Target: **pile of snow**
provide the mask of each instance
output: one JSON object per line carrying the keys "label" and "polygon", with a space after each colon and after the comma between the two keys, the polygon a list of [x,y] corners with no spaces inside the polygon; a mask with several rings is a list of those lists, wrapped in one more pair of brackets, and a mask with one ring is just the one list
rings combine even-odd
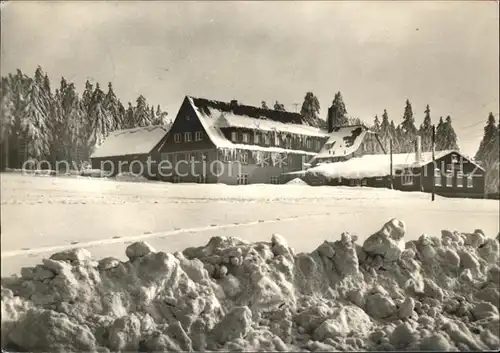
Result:
{"label": "pile of snow", "polygon": [[148,179],[141,175],[133,173],[127,172],[123,172],[125,173],[120,173],[117,175],[116,175],[115,179],[119,181],[141,182],[148,182]]}
{"label": "pile of snow", "polygon": [[90,177],[94,177],[101,178],[106,176],[107,174],[107,172],[103,170],[99,169],[83,169],[80,174],[81,176]]}
{"label": "pile of snow", "polygon": [[355,236],[344,233],[339,241],[322,243],[313,253],[295,254],[282,236],[274,234],[270,242],[248,243],[235,238],[213,237],[207,245],[172,254],[156,251],[144,242],[134,243],[126,249],[127,263],[110,257],[95,262],[88,251],[80,249],[57,253],[33,268],[23,268],[20,278],[4,279],[2,285],[2,348],[15,351],[91,351],[95,352],[140,351],[183,351],[202,350],[247,351],[432,350],[483,350],[500,348],[499,331],[499,239],[487,238],[480,229],[470,233],[443,231],[441,237],[422,236],[419,240],[404,243],[405,228],[403,222],[393,219],[359,246]]}
{"label": "pile of snow", "polygon": [[288,185],[309,185],[306,182],[299,178],[295,178],[286,183]]}

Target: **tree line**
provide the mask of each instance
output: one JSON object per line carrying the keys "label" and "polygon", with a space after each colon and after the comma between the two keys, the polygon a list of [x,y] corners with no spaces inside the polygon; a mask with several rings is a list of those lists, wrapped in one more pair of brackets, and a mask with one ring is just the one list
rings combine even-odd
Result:
{"label": "tree line", "polygon": [[74,84],[62,77],[59,85],[53,92],[49,76],[38,66],[32,78],[20,70],[1,78],[0,97],[1,130],[0,139],[2,150],[2,168],[21,168],[24,162],[30,159],[45,160],[52,162],[63,160],[78,164],[88,161],[94,147],[99,144],[114,130],[164,124],[167,114],[158,106],[149,105],[145,97],[141,95],[137,98],[134,105],[129,101],[126,108],[115,94],[111,82],[108,85],[107,93],[103,91],[98,83],[93,84],[87,80],[83,94],[79,95]]}

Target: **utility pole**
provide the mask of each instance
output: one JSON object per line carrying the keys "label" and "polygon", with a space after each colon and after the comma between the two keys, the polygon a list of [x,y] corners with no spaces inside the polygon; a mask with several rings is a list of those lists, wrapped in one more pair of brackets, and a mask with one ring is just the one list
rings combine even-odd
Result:
{"label": "utility pole", "polygon": [[435,199],[435,153],[435,125],[433,125],[432,128],[432,143],[431,147],[432,155],[432,196],[431,200],[434,201]]}
{"label": "utility pole", "polygon": [[389,139],[390,145],[389,147],[390,151],[390,188],[393,189],[393,151],[392,138]]}

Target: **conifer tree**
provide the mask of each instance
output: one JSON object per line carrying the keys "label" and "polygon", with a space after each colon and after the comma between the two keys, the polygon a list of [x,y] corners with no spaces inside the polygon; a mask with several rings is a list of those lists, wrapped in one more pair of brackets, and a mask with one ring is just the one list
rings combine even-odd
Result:
{"label": "conifer tree", "polygon": [[151,125],[150,112],[148,108],[146,100],[144,96],[141,95],[137,98],[134,118],[135,124],[135,126],[139,127],[143,127]]}
{"label": "conifer tree", "polygon": [[112,123],[111,129],[114,130],[121,129],[123,122],[123,117],[120,110],[120,104],[113,90],[112,84],[110,81],[108,84],[108,91],[104,99],[103,106],[104,108],[109,114],[112,119],[111,123]]}
{"label": "conifer tree", "polygon": [[261,107],[264,109],[269,109],[266,102],[264,101],[261,102]]}
{"label": "conifer tree", "polygon": [[426,107],[424,120],[420,127],[419,131],[422,141],[421,140],[422,151],[431,151],[432,149],[432,124],[430,114],[430,109],[428,104]]}
{"label": "conifer tree", "polygon": [[457,136],[452,125],[451,117],[447,116],[443,127],[444,131],[443,133],[444,137],[444,144],[443,148],[447,150],[459,150],[458,142],[457,140]]}
{"label": "conifer tree", "polygon": [[127,129],[135,127],[135,110],[131,103],[132,102],[128,102],[128,107],[126,111],[125,124],[125,128],[127,128]]}
{"label": "conifer tree", "polygon": [[435,143],[435,149],[436,151],[440,151],[445,150],[446,139],[445,134],[446,134],[445,129],[445,125],[442,115],[439,120],[439,122],[436,128]]}
{"label": "conifer tree", "polygon": [[277,101],[276,101],[274,105],[274,110],[281,111],[286,111],[286,110],[283,104],[282,104]]}
{"label": "conifer tree", "polygon": [[380,122],[377,114],[374,119],[374,124],[372,128],[373,131],[378,133],[379,131],[380,133]]}
{"label": "conifer tree", "polygon": [[320,105],[318,100],[316,96],[311,92],[307,92],[302,105],[301,109],[300,114],[305,117],[308,122],[313,126],[318,118],[318,116],[320,109]]}
{"label": "conifer tree", "polygon": [[328,118],[331,122],[333,127],[344,126],[349,124],[349,121],[345,104],[342,97],[341,92],[337,92],[334,97],[334,99],[331,106],[328,110]]}
{"label": "conifer tree", "polygon": [[494,144],[494,141],[498,133],[499,128],[496,126],[495,117],[491,111],[488,116],[487,123],[484,129],[484,133],[478,150],[474,158],[479,161],[483,161],[488,154],[490,154],[492,148]]}
{"label": "conifer tree", "polygon": [[90,115],[91,123],[91,132],[89,142],[91,146],[97,146],[101,144],[108,135],[113,129],[113,119],[109,113],[104,106],[105,96],[104,92],[100,88],[97,82],[92,98]]}

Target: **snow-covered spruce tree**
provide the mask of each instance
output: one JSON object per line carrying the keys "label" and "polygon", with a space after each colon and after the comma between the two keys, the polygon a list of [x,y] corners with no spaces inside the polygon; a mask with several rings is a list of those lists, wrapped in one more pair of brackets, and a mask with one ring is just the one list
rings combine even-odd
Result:
{"label": "snow-covered spruce tree", "polygon": [[342,96],[340,91],[335,94],[334,99],[331,106],[328,110],[328,119],[331,119],[334,127],[337,126],[344,126],[349,124],[349,121],[345,104]]}
{"label": "snow-covered spruce tree", "polygon": [[124,128],[129,129],[129,128],[133,128],[135,125],[135,110],[131,102],[128,102],[128,107],[125,114],[124,124]]}
{"label": "snow-covered spruce tree", "polygon": [[431,151],[432,149],[432,124],[430,114],[430,109],[428,104],[425,111],[425,116],[423,122],[420,126],[419,130],[419,134],[421,137],[421,145],[422,151]]}
{"label": "snow-covered spruce tree", "polygon": [[1,120],[0,123],[1,133],[0,137],[1,141],[1,149],[3,152],[1,157],[2,161],[1,170],[3,170],[10,167],[9,161],[10,159],[10,141],[14,132],[15,121],[13,113],[14,111],[14,103],[13,94],[9,77],[1,77],[0,96],[0,116]]}
{"label": "snow-covered spruce tree", "polygon": [[450,150],[459,150],[458,141],[457,135],[452,125],[452,121],[450,116],[447,116],[447,117],[443,126],[443,130],[444,130],[443,134],[444,138],[444,144],[443,149]]}
{"label": "snow-covered spruce tree", "polygon": [[140,95],[137,99],[134,117],[135,126],[138,127],[143,127],[151,125],[151,121],[150,112],[148,109],[146,98],[144,96]]}
{"label": "snow-covered spruce tree", "polygon": [[91,131],[89,139],[89,146],[91,147],[100,145],[109,134],[112,130],[113,126],[113,119],[110,113],[105,109],[104,104],[105,96],[104,92],[100,88],[97,82],[92,98],[91,109],[90,113],[91,125]]}
{"label": "snow-covered spruce tree", "polygon": [[417,129],[415,125],[415,120],[413,114],[412,107],[410,102],[407,98],[406,102],[403,117],[402,123],[400,125],[400,144],[403,152],[414,152],[414,143],[417,133]]}
{"label": "snow-covered spruce tree", "polygon": [[157,118],[161,122],[161,126],[162,125],[166,124],[166,119],[168,115],[169,114],[165,111],[162,111],[160,107],[158,104],[156,112]]}
{"label": "snow-covered spruce tree", "polygon": [[384,147],[387,152],[389,151],[390,143],[391,132],[390,129],[390,124],[387,112],[385,108],[382,116],[382,120],[380,124],[380,127],[378,132],[380,140]]}
{"label": "snow-covered spruce tree", "polygon": [[444,129],[445,124],[442,115],[439,120],[438,124],[436,128],[435,145],[435,150],[437,151],[441,151],[445,149],[446,142],[444,141],[446,140],[445,133],[445,127]]}
{"label": "snow-covered spruce tree", "polygon": [[490,152],[493,146],[493,142],[495,138],[498,133],[498,128],[496,124],[495,118],[492,112],[490,112],[487,121],[486,125],[484,128],[484,134],[482,139],[478,150],[474,158],[478,161],[483,161]]}
{"label": "snow-covered spruce tree", "polygon": [[31,80],[27,75],[23,74],[21,70],[17,69],[15,75],[9,74],[8,77],[10,84],[12,103],[11,109],[12,107],[11,115],[13,119],[12,133],[12,137],[9,141],[9,157],[9,166],[16,168],[21,168],[26,158],[26,145],[27,141],[26,132],[22,127],[22,123],[24,114],[24,109],[26,105],[26,99],[28,95],[28,90]]}
{"label": "snow-covered spruce tree", "polygon": [[475,158],[482,166],[484,168],[486,173],[485,177],[486,191],[489,193],[497,193],[499,190],[499,148],[500,140],[499,136],[500,130],[500,126],[497,126],[495,122],[495,118],[491,112],[488,117],[487,123],[484,129],[484,135],[477,152]]}
{"label": "snow-covered spruce tree", "polygon": [[121,129],[123,125],[123,117],[121,114],[120,103],[115,94],[113,90],[112,84],[110,81],[108,84],[108,91],[104,99],[103,103],[104,107],[110,115],[112,119],[112,124],[111,131]]}
{"label": "snow-covered spruce tree", "polygon": [[313,126],[320,127],[318,120],[319,120],[320,103],[316,96],[311,92],[307,92],[302,105],[300,113],[303,117],[304,116],[309,125]]}
{"label": "snow-covered spruce tree", "polygon": [[264,109],[269,109],[266,102],[265,101],[261,101],[261,107]]}
{"label": "snow-covered spruce tree", "polygon": [[376,115],[374,119],[374,122],[372,127],[372,131],[377,132],[377,133],[380,132],[380,121],[378,117],[378,115]]}
{"label": "snow-covered spruce tree", "polygon": [[286,110],[283,104],[282,104],[277,101],[276,101],[274,105],[274,110],[282,111],[286,111]]}
{"label": "snow-covered spruce tree", "polygon": [[43,76],[39,77],[40,73],[38,69],[33,80],[31,80],[28,91],[28,95],[26,99],[26,105],[24,108],[21,123],[21,131],[26,139],[26,143],[24,151],[23,161],[33,158],[38,160],[42,160],[49,154],[50,140],[51,138],[48,123],[47,100],[43,95]]}

